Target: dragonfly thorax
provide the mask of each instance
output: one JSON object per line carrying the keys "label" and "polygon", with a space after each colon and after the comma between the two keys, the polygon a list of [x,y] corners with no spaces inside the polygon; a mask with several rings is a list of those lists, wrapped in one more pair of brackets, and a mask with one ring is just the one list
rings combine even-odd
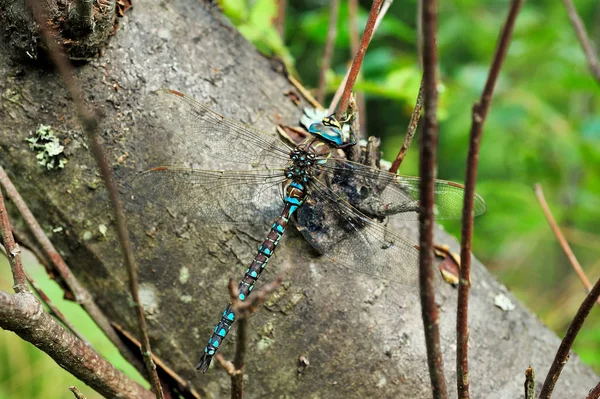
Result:
{"label": "dragonfly thorax", "polygon": [[290,158],[291,162],[285,170],[285,176],[289,179],[300,182],[307,182],[312,175],[314,169],[318,162],[314,153],[298,145],[290,154]]}

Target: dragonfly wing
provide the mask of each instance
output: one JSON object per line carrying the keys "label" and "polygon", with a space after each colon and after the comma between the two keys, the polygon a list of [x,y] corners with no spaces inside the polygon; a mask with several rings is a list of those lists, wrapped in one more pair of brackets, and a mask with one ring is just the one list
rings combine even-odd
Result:
{"label": "dragonfly wing", "polygon": [[[381,218],[389,216],[403,220],[418,220],[419,194],[419,185],[420,179],[417,177],[401,176],[360,164],[340,159],[330,158],[324,167],[326,178],[333,183],[332,188],[337,194],[364,213],[375,218]],[[435,217],[440,220],[461,218],[464,195],[464,186],[450,181],[436,180],[434,188],[435,192]],[[483,214],[486,209],[485,201],[477,194],[475,198],[474,217]]]}
{"label": "dragonfly wing", "polygon": [[290,148],[276,137],[267,134],[222,116],[188,96],[172,90],[161,90],[151,93],[147,99],[147,107],[150,112],[150,120],[155,124],[165,133],[165,139],[171,146],[176,145],[196,149],[208,156],[217,158],[236,163],[241,163],[257,165],[271,165],[280,166],[286,163],[289,159]]}
{"label": "dragonfly wing", "polygon": [[[300,222],[305,224],[303,234],[308,231],[325,236],[316,241],[316,249],[336,263],[351,270],[407,285],[414,286],[418,285],[418,274],[419,252],[416,244],[378,223],[355,209],[343,199],[339,197],[321,182],[315,180],[311,186],[310,197],[318,205],[323,205],[321,210],[317,209],[315,214],[315,207],[301,209],[302,213],[298,215]],[[437,282],[441,281],[440,273],[435,273]],[[311,245],[315,246],[315,240],[310,239]],[[322,211],[329,215],[317,214]],[[308,217],[307,212],[314,213]],[[337,220],[326,220],[329,218]]]}
{"label": "dragonfly wing", "polygon": [[165,208],[169,213],[182,213],[208,223],[247,224],[267,223],[275,219],[281,212],[283,206],[281,189],[284,178],[281,170],[233,171],[201,170],[169,166],[156,168],[143,172],[135,177],[132,182],[134,193],[143,200]]}

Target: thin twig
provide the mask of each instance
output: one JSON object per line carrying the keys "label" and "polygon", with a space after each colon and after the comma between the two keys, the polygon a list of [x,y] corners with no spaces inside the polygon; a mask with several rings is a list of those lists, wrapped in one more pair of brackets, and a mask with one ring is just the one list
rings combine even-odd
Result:
{"label": "thin twig", "polygon": [[415,107],[411,116],[405,137],[403,144],[397,156],[389,170],[389,173],[396,174],[412,142],[414,136],[416,132],[422,111],[423,103],[423,88],[424,82],[422,77],[416,101]]}
{"label": "thin twig", "polygon": [[[346,93],[346,89],[348,86],[348,80],[351,72],[353,70],[351,66],[347,71],[334,96],[332,100],[328,109],[328,114],[332,114],[334,112],[337,105],[342,95]],[[373,30],[373,34],[376,31],[380,24],[387,11],[392,4],[393,0],[385,0],[379,11]],[[363,35],[363,41],[365,37],[366,29]],[[352,66],[354,66],[355,56]],[[367,21],[368,26],[369,21]],[[361,45],[362,47],[362,40]],[[372,34],[371,37],[372,40]],[[370,38],[369,41],[370,44]],[[360,52],[360,46],[359,49]]]}
{"label": "thin twig", "polygon": [[600,381],[595,387],[591,389],[586,397],[586,399],[599,399],[600,397]]}
{"label": "thin twig", "polygon": [[244,374],[245,358],[248,342],[248,319],[244,317],[238,321],[236,347],[235,355],[233,363],[236,371],[231,377],[231,388],[232,390],[231,399],[242,399],[244,391],[244,382],[243,378]]}
{"label": "thin twig", "polygon": [[137,275],[137,269],[131,248],[123,209],[116,186],[113,180],[112,172],[98,138],[98,121],[84,104],[83,96],[75,79],[72,66],[68,60],[63,50],[56,42],[46,23],[46,19],[36,1],[30,0],[29,3],[37,23],[39,24],[43,39],[48,49],[50,57],[54,63],[76,105],[77,112],[83,129],[89,138],[92,152],[100,168],[102,176],[109,194],[117,222],[117,232],[124,255],[128,274],[131,293],[136,308],[141,339],[143,349],[142,353],[154,392],[159,399],[163,399],[164,397],[155,365],[152,360],[151,349],[143,309],[139,299]]}
{"label": "thin twig", "polygon": [[591,290],[592,286],[584,271],[556,222],[546,201],[541,184],[535,184],[534,189],[536,196],[550,227],[560,244],[569,262],[583,284],[588,292]]}
{"label": "thin twig", "polygon": [[0,328],[12,331],[22,338],[50,356],[56,363],[80,380],[105,397],[115,398],[142,399],[151,399],[154,394],[129,378],[96,352],[88,345],[76,337],[47,313],[43,311],[42,305],[31,292],[24,292],[11,295],[0,290]]}
{"label": "thin twig", "polygon": [[419,277],[420,297],[427,353],[427,359],[432,391],[434,399],[447,398],[447,393],[440,342],[439,319],[439,310],[435,301],[433,259],[434,195],[434,185],[436,174],[436,161],[438,134],[437,109],[437,84],[436,73],[437,59],[436,36],[437,23],[436,0],[426,0],[423,9],[424,45],[424,97],[425,117],[423,131],[421,139],[419,166],[420,171],[419,222]]}
{"label": "thin twig", "polygon": [[373,3],[368,18],[358,51],[354,57],[340,102],[339,106],[336,113],[336,118],[340,121],[347,109],[352,91],[369,44],[371,40],[375,25],[383,0],[373,0]]}
{"label": "thin twig", "polygon": [[68,266],[51,242],[37,221],[29,208],[15,187],[2,167],[0,165],[0,185],[4,187],[8,197],[16,207],[27,226],[54,266],[54,268],[74,297],[76,302],[83,308],[96,324],[119,350],[122,355],[132,364],[138,364],[137,359],[131,351],[120,339],[112,327],[109,320],[98,307],[89,293],[79,282],[70,270]]}
{"label": "thin twig", "polygon": [[319,76],[319,82],[317,92],[317,101],[322,104],[324,102],[326,87],[326,78],[327,72],[330,66],[337,34],[337,26],[339,11],[339,0],[331,0],[330,7],[328,28],[322,61]]}
{"label": "thin twig", "polygon": [[283,42],[284,38],[285,40],[284,34],[285,36],[285,24],[286,16],[287,0],[277,0],[277,16],[275,22],[275,26]]}
{"label": "thin twig", "polygon": [[419,69],[423,70],[423,26],[421,17],[423,12],[423,0],[417,0],[417,11],[416,22],[417,44],[417,58]]}
{"label": "thin twig", "polygon": [[[360,42],[360,36],[358,26],[358,9],[359,7],[358,0],[348,0],[348,20],[350,41],[351,55],[357,54]],[[366,104],[364,92],[356,92],[356,103],[358,108],[359,122],[359,129],[355,129],[358,138],[363,138],[366,134],[367,129],[366,120]],[[377,20],[380,20],[386,6],[385,0]],[[361,70],[358,77],[359,81],[362,77],[362,70]],[[377,23],[374,32],[377,29]]]}
{"label": "thin twig", "polygon": [[287,77],[290,82],[300,93],[314,108],[319,109],[323,109],[323,107],[301,83],[291,75],[289,74],[288,73]]}
{"label": "thin twig", "polygon": [[526,377],[524,385],[525,397],[525,399],[535,399],[535,377],[533,368],[530,366],[526,369],[525,373],[525,377]]}
{"label": "thin twig", "polygon": [[544,382],[539,398],[542,399],[549,399],[556,383],[564,366],[567,362],[569,358],[572,345],[586,318],[597,300],[600,296],[600,278],[593,287],[579,308],[563,339]]}
{"label": "thin twig", "polygon": [[474,104],[472,110],[472,119],[467,162],[461,236],[461,263],[458,293],[457,314],[457,356],[456,360],[457,370],[457,390],[459,399],[466,399],[470,397],[469,391],[468,332],[468,306],[470,286],[471,249],[473,229],[473,217],[475,191],[480,144],[484,125],[490,106],[496,81],[508,50],[517,16],[522,4],[523,0],[512,0],[510,9],[504,23],[484,88],[478,103]]}
{"label": "thin twig", "polygon": [[58,308],[54,305],[52,301],[38,285],[30,275],[26,273],[27,280],[35,293],[48,308],[50,312],[50,314],[55,316],[68,330],[76,336],[82,341],[91,346],[89,343],[75,328]]}
{"label": "thin twig", "polygon": [[14,240],[10,223],[4,201],[2,192],[0,189],[0,236],[8,258],[14,283],[13,288],[16,293],[29,292],[25,273],[20,256],[20,249]]}
{"label": "thin twig", "polygon": [[77,387],[73,386],[70,386],[69,389],[74,395],[76,399],[86,399],[85,395],[79,391]]}
{"label": "thin twig", "polygon": [[600,83],[600,65],[591,41],[588,36],[583,22],[579,16],[575,7],[571,0],[563,0],[573,27],[582,46],[591,71],[596,80]]}

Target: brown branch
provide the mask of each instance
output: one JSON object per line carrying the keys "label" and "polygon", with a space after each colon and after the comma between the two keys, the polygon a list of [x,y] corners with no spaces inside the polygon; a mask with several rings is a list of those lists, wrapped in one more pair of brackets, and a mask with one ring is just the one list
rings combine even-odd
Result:
{"label": "brown branch", "polygon": [[351,93],[358,75],[365,54],[372,37],[375,25],[383,0],[373,0],[372,6],[368,18],[366,25],[360,44],[359,49],[354,58],[348,75],[348,79],[345,86],[336,115],[337,120],[341,120],[347,109],[349,102]]}
{"label": "brown branch", "polygon": [[[358,23],[358,0],[348,0],[348,20],[350,41],[351,55],[355,54],[358,52],[360,40],[360,36],[357,21]],[[366,120],[366,106],[365,95],[361,92],[356,92],[356,102],[358,107],[359,123],[359,129],[355,129],[358,138],[365,137],[367,129]],[[386,4],[385,0],[379,13],[378,21],[385,13],[386,9]],[[358,79],[361,79],[362,75],[362,71],[359,71],[359,75]],[[373,31],[377,30],[378,23],[377,22]]]}
{"label": "brown branch", "polygon": [[118,238],[124,254],[131,292],[136,309],[142,345],[142,353],[154,392],[159,399],[163,399],[164,397],[155,365],[152,360],[151,351],[143,309],[139,299],[137,276],[137,269],[130,246],[124,213],[117,189],[112,176],[112,171],[108,164],[104,151],[98,139],[98,121],[89,111],[84,103],[82,94],[75,79],[72,66],[66,57],[64,51],[55,40],[50,28],[46,23],[46,18],[36,1],[30,0],[29,5],[33,12],[36,21],[40,26],[42,37],[48,49],[50,57],[54,63],[76,105],[77,113],[83,129],[90,141],[92,152],[100,168],[102,176],[107,188],[116,217]]}
{"label": "brown branch", "polygon": [[447,398],[447,393],[440,342],[439,319],[439,310],[435,301],[433,259],[434,195],[434,186],[436,174],[436,159],[438,135],[437,108],[437,81],[436,77],[437,57],[436,38],[437,20],[435,0],[425,0],[423,11],[424,43],[424,98],[425,116],[423,132],[421,139],[419,166],[420,172],[419,221],[419,277],[420,297],[427,353],[427,358],[433,398]]}
{"label": "brown branch", "polygon": [[31,292],[18,293],[13,295],[0,291],[0,328],[12,331],[47,354],[60,366],[105,397],[113,397],[137,399],[152,399],[155,395],[141,386],[116,368],[84,342],[78,339],[48,314],[44,312],[41,304]]}
{"label": "brown branch", "polygon": [[423,11],[423,0],[417,0],[417,14],[416,18],[417,48],[417,58],[419,69],[423,70],[423,33],[422,18],[421,18]]}
{"label": "brown branch", "polygon": [[600,397],[600,381],[595,387],[591,389],[586,397],[586,399],[599,399]]}
{"label": "brown branch", "polygon": [[415,107],[411,116],[405,137],[403,144],[400,150],[392,164],[389,170],[389,173],[396,174],[411,144],[417,129],[421,114],[423,105],[423,88],[424,82],[422,77],[416,101]]}
{"label": "brown branch", "polygon": [[70,386],[69,389],[74,395],[76,399],[86,399],[85,395],[79,391],[77,387],[73,386]]}
{"label": "brown branch", "polygon": [[36,294],[41,300],[48,308],[51,315],[58,319],[69,331],[82,341],[91,346],[89,343],[75,328],[64,315],[53,303],[51,300],[45,293],[37,284],[30,275],[26,273],[27,279],[31,287]]}
{"label": "brown branch", "polygon": [[0,189],[0,236],[10,265],[14,283],[13,288],[16,293],[23,293],[29,291],[25,273],[20,256],[20,247],[15,243],[7,211],[4,202],[2,191]]}
{"label": "brown branch", "polygon": [[326,87],[326,75],[331,63],[337,32],[337,25],[339,10],[339,0],[331,0],[329,15],[329,22],[324,51],[319,76],[319,81],[317,93],[317,101],[322,104],[324,102]]}
{"label": "brown branch", "polygon": [[600,83],[600,65],[591,41],[586,32],[586,30],[583,22],[579,16],[575,7],[571,0],[563,0],[570,19],[579,41],[583,48],[590,70],[597,81]]}
{"label": "brown branch", "polygon": [[75,300],[86,312],[111,341],[118,348],[120,352],[128,361],[134,365],[138,364],[137,359],[127,346],[123,343],[112,327],[109,320],[98,307],[89,293],[79,282],[70,270],[68,266],[46,235],[29,208],[15,187],[2,167],[0,165],[0,183],[5,189],[8,197],[16,207],[27,226],[54,266],[54,268],[67,287],[73,294]]}
{"label": "brown branch", "polygon": [[275,26],[282,40],[284,40],[285,30],[285,25],[287,0],[277,0],[277,16],[275,20]]}
{"label": "brown branch", "polygon": [[[588,292],[591,290],[592,286],[576,257],[556,222],[546,201],[541,184],[535,184],[534,189],[536,196],[550,227],[560,244],[569,262]],[[598,303],[600,305],[600,299]]]}
{"label": "brown branch", "polygon": [[556,383],[564,366],[568,361],[570,354],[570,350],[574,341],[586,318],[597,300],[600,296],[600,278],[593,287],[579,308],[563,339],[544,382],[539,398],[542,399],[549,399]]}
{"label": "brown branch", "polygon": [[533,368],[530,366],[526,369],[525,373],[525,377],[526,377],[524,385],[525,399],[535,399],[535,377]]}
{"label": "brown branch", "polygon": [[508,50],[517,16],[522,4],[523,0],[512,0],[510,9],[504,23],[484,88],[479,102],[474,104],[472,110],[472,120],[467,161],[461,237],[461,260],[459,274],[459,281],[457,311],[457,356],[456,360],[457,372],[457,389],[459,398],[466,399],[470,397],[469,391],[468,332],[468,306],[470,286],[471,249],[473,229],[473,217],[475,191],[480,144],[484,125],[490,106],[496,81]]}
{"label": "brown branch", "polygon": [[[342,95],[346,95],[346,92],[348,88],[348,81],[350,74],[353,70],[354,62],[357,60],[355,55],[352,66],[346,73],[336,92],[328,109],[328,114],[332,114],[334,112],[337,105]],[[379,11],[373,30],[373,34],[376,31],[380,24],[387,11],[392,4],[393,0],[385,0]],[[359,50],[362,48],[362,44],[366,36],[363,33],[363,40],[361,40],[361,44]],[[372,33],[367,45],[368,46],[372,37]],[[349,90],[351,90],[354,84],[353,82]],[[367,26],[368,28],[369,21],[367,21]],[[367,33],[365,29],[365,34]],[[349,97],[347,101],[349,102]],[[348,93],[348,97],[350,96]]]}

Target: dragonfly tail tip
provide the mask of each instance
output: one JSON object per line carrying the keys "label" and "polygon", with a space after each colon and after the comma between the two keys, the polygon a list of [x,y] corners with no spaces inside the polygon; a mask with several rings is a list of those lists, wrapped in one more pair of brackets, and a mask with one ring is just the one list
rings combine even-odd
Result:
{"label": "dragonfly tail tip", "polygon": [[212,359],[212,356],[210,356],[205,353],[206,354],[203,354],[199,362],[196,366],[196,370],[200,370],[203,374],[207,371]]}

